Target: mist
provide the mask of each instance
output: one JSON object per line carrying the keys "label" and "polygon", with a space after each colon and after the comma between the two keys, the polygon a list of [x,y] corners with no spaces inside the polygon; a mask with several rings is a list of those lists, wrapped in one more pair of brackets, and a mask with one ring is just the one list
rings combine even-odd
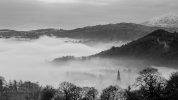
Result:
{"label": "mist", "polygon": [[[59,83],[63,81],[68,81],[73,80],[68,77],[65,77],[66,73],[75,72],[76,70],[81,71],[81,73],[89,71],[86,67],[78,66],[79,67],[74,67],[66,65],[62,66],[53,66],[53,65],[48,62],[50,62],[55,58],[70,55],[77,57],[84,56],[88,56],[110,48],[111,47],[107,44],[109,43],[103,44],[102,43],[102,47],[96,45],[98,44],[89,45],[91,46],[81,43],[75,43],[72,41],[77,41],[79,40],[65,38],[61,38],[49,37],[45,36],[35,40],[29,40],[12,38],[10,39],[0,39],[0,69],[1,76],[5,77],[7,81],[12,80],[24,80],[36,82],[40,82],[40,84],[47,85],[47,84],[55,86],[58,86]],[[118,44],[116,45],[120,45],[122,44]],[[112,44],[115,45],[117,44]]]}
{"label": "mist", "polygon": [[[117,42],[107,43],[96,43],[92,42],[88,43],[82,43],[77,41],[81,41],[79,40],[66,38],[58,38],[44,36],[36,40],[29,40],[12,38],[8,39],[0,39],[0,72],[2,77],[3,75],[6,79],[6,81],[13,80],[20,80],[27,81],[38,82],[43,85],[51,85],[55,87],[58,87],[60,83],[64,81],[68,81],[76,84],[82,86],[93,86],[100,90],[110,85],[117,84],[125,88],[129,85],[133,84],[138,74],[137,74],[142,68],[142,66],[135,66],[125,65],[126,62],[122,61],[124,60],[106,59],[98,58],[87,61],[79,62],[70,62],[66,64],[61,65],[57,65],[51,64],[51,61],[56,58],[64,56],[73,56],[77,57],[86,56],[92,55],[108,49],[114,46],[120,46],[126,43],[121,41]],[[161,66],[161,72],[167,71],[166,76],[171,75],[169,74],[176,70],[172,69],[168,70]],[[121,76],[121,81],[117,81],[117,75],[119,69]]]}

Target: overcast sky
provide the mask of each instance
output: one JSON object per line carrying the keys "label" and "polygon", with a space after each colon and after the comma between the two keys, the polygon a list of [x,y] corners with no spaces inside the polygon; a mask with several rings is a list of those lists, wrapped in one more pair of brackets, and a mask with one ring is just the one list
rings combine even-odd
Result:
{"label": "overcast sky", "polygon": [[112,23],[127,22],[140,23],[151,18],[169,13],[176,13],[178,10],[178,0],[0,0],[0,28],[23,30],[28,30],[42,28],[59,28],[68,29],[86,26],[90,25],[105,24]]}

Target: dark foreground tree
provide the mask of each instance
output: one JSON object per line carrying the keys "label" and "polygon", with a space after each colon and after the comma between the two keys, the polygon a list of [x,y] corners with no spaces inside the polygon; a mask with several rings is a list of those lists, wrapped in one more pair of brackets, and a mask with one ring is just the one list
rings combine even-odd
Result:
{"label": "dark foreground tree", "polygon": [[131,91],[131,86],[128,86],[128,89],[126,89],[126,100],[140,100],[139,96],[138,92],[139,94],[139,90],[137,90]]}
{"label": "dark foreground tree", "polygon": [[51,100],[54,96],[56,94],[56,90],[54,89],[50,86],[46,86],[42,91],[41,93],[41,97],[40,100]]}
{"label": "dark foreground tree", "polygon": [[98,90],[93,87],[86,87],[82,88],[82,100],[95,100],[96,99],[98,94]]}
{"label": "dark foreground tree", "polygon": [[101,96],[100,95],[101,100],[125,100],[126,99],[125,95],[125,91],[119,87],[117,86],[109,86],[109,87],[103,90]]}
{"label": "dark foreground tree", "polygon": [[60,88],[59,88],[62,93],[64,94],[65,98],[65,100],[80,100],[82,97],[82,93],[81,95],[82,88],[78,87],[75,85],[71,83],[67,82],[64,82],[60,84]]}
{"label": "dark foreground tree", "polygon": [[5,78],[1,76],[0,77],[0,99],[6,99],[7,97],[5,93],[6,92],[4,87],[5,83]]}
{"label": "dark foreground tree", "polygon": [[166,86],[166,81],[162,76],[161,78],[160,74],[157,69],[153,68],[148,68],[146,69],[145,69],[139,72],[139,77],[138,77],[136,82],[136,86],[140,88],[140,93],[139,91],[140,96],[142,99],[143,100],[159,100],[163,99],[162,96],[163,98],[163,93]]}
{"label": "dark foreground tree", "polygon": [[168,81],[166,89],[167,91],[166,95],[167,93],[167,99],[172,100],[178,100],[178,72],[174,73],[173,73]]}

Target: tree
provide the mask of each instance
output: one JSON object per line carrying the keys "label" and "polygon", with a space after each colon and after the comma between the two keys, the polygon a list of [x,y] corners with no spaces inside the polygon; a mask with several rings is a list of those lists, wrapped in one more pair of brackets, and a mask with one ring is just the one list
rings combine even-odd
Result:
{"label": "tree", "polygon": [[83,94],[82,100],[95,100],[97,97],[98,93],[97,89],[96,89],[93,87],[85,87],[83,88],[82,89],[82,96]]}
{"label": "tree", "polygon": [[2,93],[4,93],[4,89],[5,79],[4,77],[0,76],[0,98],[3,98],[4,94]]}
{"label": "tree", "polygon": [[126,100],[142,100],[142,95],[140,94],[142,94],[140,90],[131,90],[131,86],[128,86],[128,89],[126,89]]}
{"label": "tree", "polygon": [[5,83],[5,78],[1,76],[0,77],[0,92],[3,91],[3,87]]}
{"label": "tree", "polygon": [[50,86],[47,86],[42,90],[41,95],[41,99],[39,100],[51,100],[55,94],[56,92],[57,91]]}
{"label": "tree", "polygon": [[15,79],[13,82],[13,88],[14,92],[18,92],[18,88],[17,81]]}
{"label": "tree", "polygon": [[147,68],[139,72],[139,77],[138,77],[136,82],[136,86],[139,87],[142,94],[141,94],[143,98],[141,99],[144,100],[149,100],[147,99],[151,100],[149,99],[153,100],[153,99],[157,100],[161,98],[162,94],[162,92],[163,92],[166,85],[166,80],[160,76],[160,74],[157,69],[153,68]]}
{"label": "tree", "polygon": [[81,91],[82,89],[79,87],[78,87],[75,85],[71,83],[67,82],[64,82],[60,84],[60,88],[59,88],[61,92],[62,90],[62,92],[64,95],[66,100],[77,100],[82,98]]}
{"label": "tree", "polygon": [[69,96],[69,100],[81,100],[82,97],[81,92],[82,89],[79,87],[73,87],[70,89]]}
{"label": "tree", "polygon": [[177,97],[178,91],[178,72],[174,72],[176,73],[173,73],[167,83],[167,87],[166,88],[167,92],[166,95],[167,93],[167,98],[169,98],[169,100],[178,100],[178,95]]}
{"label": "tree", "polygon": [[125,100],[126,99],[125,96],[125,91],[120,88],[121,87],[115,86],[109,86],[109,87],[103,90],[101,96],[100,95],[101,100]]}

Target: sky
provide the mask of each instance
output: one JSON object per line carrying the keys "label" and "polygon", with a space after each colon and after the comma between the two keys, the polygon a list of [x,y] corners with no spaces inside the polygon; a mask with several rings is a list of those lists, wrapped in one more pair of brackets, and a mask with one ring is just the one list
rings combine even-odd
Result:
{"label": "sky", "polygon": [[140,23],[157,16],[163,15],[169,13],[176,13],[178,10],[178,0],[0,0],[0,29],[9,29],[24,30],[28,30],[46,28],[68,29],[72,29],[80,27],[96,25],[101,24],[105,24],[125,22]]}

